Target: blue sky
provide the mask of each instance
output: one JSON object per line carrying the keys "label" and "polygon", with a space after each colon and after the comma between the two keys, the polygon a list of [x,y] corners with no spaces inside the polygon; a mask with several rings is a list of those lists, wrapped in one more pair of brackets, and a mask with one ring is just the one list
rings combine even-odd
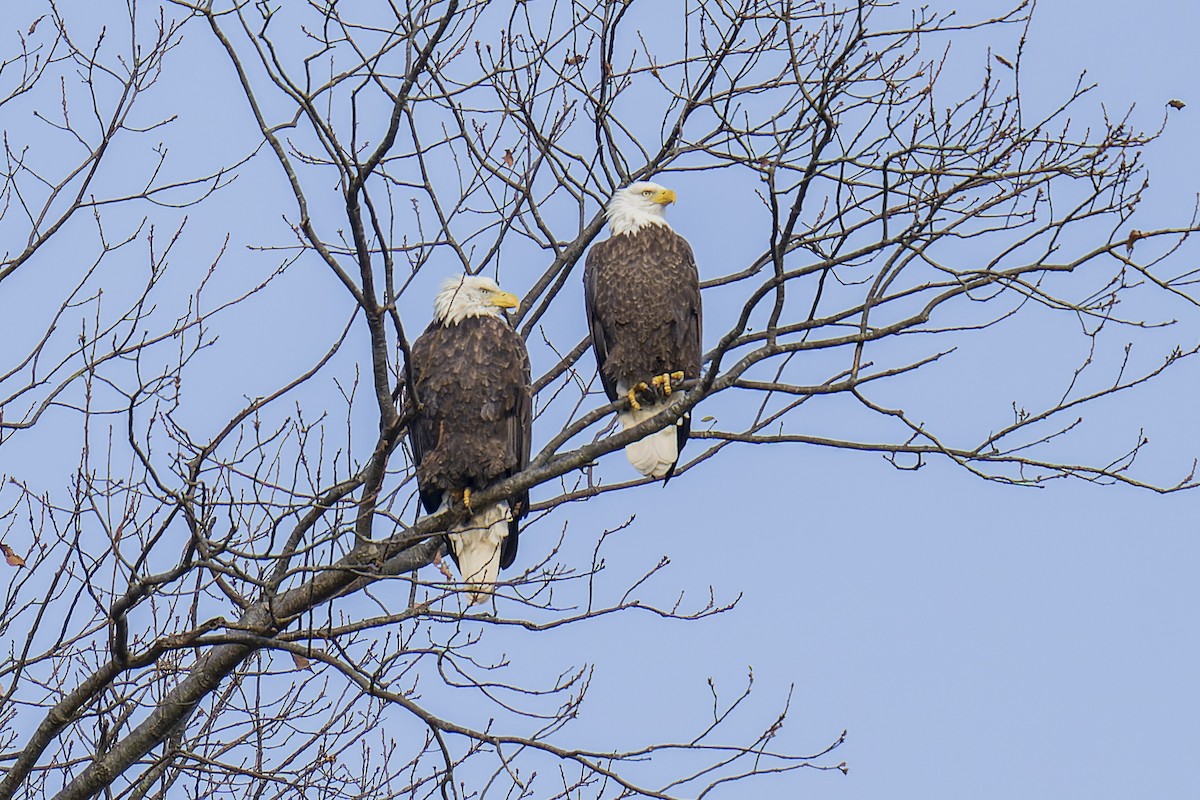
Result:
{"label": "blue sky", "polygon": [[[851,773],[800,773],[759,784],[754,797],[904,798],[1183,797],[1199,792],[1200,644],[1196,637],[1200,558],[1193,493],[1164,496],[1129,489],[1060,482],[1039,490],[990,485],[942,462],[913,473],[896,471],[876,456],[806,448],[767,451],[733,453],[725,466],[690,475],[665,491],[649,487],[589,509],[600,517],[636,504],[636,525],[623,539],[629,559],[671,556],[674,588],[712,582],[720,594],[745,593],[735,612],[703,623],[638,627],[615,621],[598,634],[635,655],[604,662],[593,683],[596,703],[584,716],[602,729],[643,713],[653,730],[662,719],[704,714],[708,675],[732,693],[753,665],[758,722],[795,686],[784,741],[796,751],[816,751],[846,728],[850,734],[836,757],[848,761]],[[1136,102],[1134,121],[1155,128],[1172,98],[1188,103],[1146,155],[1152,178],[1144,218],[1186,224],[1200,181],[1193,143],[1200,140],[1200,97],[1193,92],[1200,58],[1192,40],[1200,9],[1161,3],[1080,6],[1062,1],[1039,3],[1024,55],[1022,87],[1027,109],[1062,99],[1082,72],[1100,87],[1079,108],[1118,116]],[[1197,450],[1194,368],[1089,413],[1111,431],[1146,429],[1153,445],[1147,460],[1165,475],[1185,475]],[[1067,362],[1033,330],[983,344],[979,379],[1000,383],[999,397],[981,398],[969,388],[973,370],[924,376],[912,393],[919,401],[948,393],[958,404],[945,410],[969,426],[978,419],[976,402],[1003,403],[1046,387],[1034,384]],[[713,199],[685,194],[672,214],[677,229],[695,239],[705,233],[689,226],[688,207]],[[1198,330],[1194,310],[1167,337],[1194,344]],[[977,36],[955,42],[955,58],[982,61]],[[1154,309],[1167,319],[1190,313],[1182,306]],[[1067,361],[1080,354],[1068,343]]]}
{"label": "blue sky", "polygon": [[[1169,496],[1066,482],[1035,491],[987,484],[941,463],[914,473],[896,472],[878,457],[803,449],[756,453],[734,496],[712,508],[705,524],[726,530],[737,545],[692,549],[690,530],[676,528],[663,548],[684,575],[700,575],[746,594],[737,611],[721,621],[655,633],[655,653],[685,652],[693,655],[679,677],[674,663],[649,666],[664,684],[699,686],[709,657],[725,661],[724,678],[734,683],[743,663],[752,665],[764,695],[795,682],[790,739],[814,749],[846,727],[850,734],[840,753],[851,773],[793,774],[754,796],[856,798],[1185,797],[1200,791],[1200,689],[1195,614],[1200,604],[1200,539],[1195,526],[1195,493]],[[1193,144],[1200,139],[1195,88],[1200,58],[1192,40],[1200,9],[1176,4],[1076,4],[1040,2],[1024,56],[1022,87],[1027,105],[1054,102],[1072,88],[1080,72],[1101,86],[1081,108],[1118,115],[1136,102],[1135,121],[1154,128],[1174,97],[1188,103],[1146,155],[1152,175],[1146,217],[1186,223],[1200,182]],[[1097,411],[1112,428],[1146,426],[1157,464],[1183,477],[1197,449],[1194,368]],[[995,344],[1010,383],[1001,403],[1025,390],[1023,373],[1036,380],[1040,361],[1055,356],[1037,345],[1003,353],[1015,339]],[[646,531],[663,530],[670,502],[644,489],[649,505],[637,518]],[[1194,343],[1197,331],[1194,314],[1171,336]],[[970,40],[955,43],[957,58],[980,57]],[[936,379],[919,391],[941,392]],[[969,420],[971,404],[957,410]],[[608,691],[623,693],[616,678]]]}

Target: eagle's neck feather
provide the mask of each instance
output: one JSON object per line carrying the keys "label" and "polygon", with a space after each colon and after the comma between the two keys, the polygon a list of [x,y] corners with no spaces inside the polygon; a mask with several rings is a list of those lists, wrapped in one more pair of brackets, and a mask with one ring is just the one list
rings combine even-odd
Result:
{"label": "eagle's neck feather", "polygon": [[636,233],[644,228],[654,225],[662,226],[671,231],[671,227],[662,214],[663,209],[660,205],[649,209],[629,201],[625,198],[618,196],[611,201],[605,212],[611,231],[615,235]]}

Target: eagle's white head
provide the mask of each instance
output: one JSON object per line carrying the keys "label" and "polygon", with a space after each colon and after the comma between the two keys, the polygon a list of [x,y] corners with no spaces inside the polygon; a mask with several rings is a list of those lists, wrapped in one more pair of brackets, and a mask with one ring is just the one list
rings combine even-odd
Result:
{"label": "eagle's white head", "polygon": [[436,296],[434,302],[435,318],[444,326],[454,325],[466,318],[490,315],[499,317],[503,315],[502,309],[518,307],[519,299],[512,294],[502,291],[492,279],[481,276],[464,275],[457,278],[450,278],[443,282],[440,292]]}
{"label": "eagle's white head", "polygon": [[606,207],[605,213],[613,235],[634,233],[649,225],[660,225],[670,228],[664,216],[666,206],[676,201],[676,195],[674,191],[653,182],[637,182],[616,192]]}

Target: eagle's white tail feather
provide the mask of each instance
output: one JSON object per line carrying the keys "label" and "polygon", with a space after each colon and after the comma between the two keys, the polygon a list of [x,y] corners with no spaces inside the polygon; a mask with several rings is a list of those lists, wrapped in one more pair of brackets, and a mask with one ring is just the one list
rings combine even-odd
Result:
{"label": "eagle's white tail feather", "polygon": [[448,538],[453,549],[464,582],[468,583],[470,605],[485,603],[491,595],[498,576],[502,545],[509,532],[509,526],[512,516],[509,505],[505,500],[474,512],[468,520],[452,527],[448,532]]}
{"label": "eagle's white tail feather", "polygon": [[[671,424],[662,429],[626,446],[625,450],[628,460],[643,475],[654,478],[663,478],[679,458],[676,424]],[[647,405],[637,410],[630,409],[618,412],[618,418],[623,431],[652,417],[662,410],[659,405]]]}

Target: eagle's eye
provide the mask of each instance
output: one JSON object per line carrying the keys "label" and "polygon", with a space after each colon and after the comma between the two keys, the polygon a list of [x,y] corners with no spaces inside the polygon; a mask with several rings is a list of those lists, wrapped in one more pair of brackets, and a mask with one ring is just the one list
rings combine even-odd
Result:
{"label": "eagle's eye", "polygon": [[644,190],[641,194],[645,197],[649,197],[653,194],[651,190]]}

